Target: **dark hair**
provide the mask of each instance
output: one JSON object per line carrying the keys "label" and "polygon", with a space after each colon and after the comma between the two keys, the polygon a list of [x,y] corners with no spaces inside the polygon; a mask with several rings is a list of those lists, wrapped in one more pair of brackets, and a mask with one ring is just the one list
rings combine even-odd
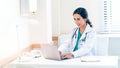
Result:
{"label": "dark hair", "polygon": [[84,8],[80,7],[76,9],[73,13],[73,15],[76,14],[80,14],[78,15],[82,16],[83,19],[86,19],[86,24],[87,22],[90,26],[91,28],[92,26],[92,24],[88,18],[88,14],[86,9]]}

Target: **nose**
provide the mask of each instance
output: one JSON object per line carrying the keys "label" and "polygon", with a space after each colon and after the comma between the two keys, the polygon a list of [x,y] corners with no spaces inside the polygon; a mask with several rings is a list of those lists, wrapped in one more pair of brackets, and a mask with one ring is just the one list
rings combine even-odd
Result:
{"label": "nose", "polygon": [[75,20],[76,25],[78,22],[78,20]]}

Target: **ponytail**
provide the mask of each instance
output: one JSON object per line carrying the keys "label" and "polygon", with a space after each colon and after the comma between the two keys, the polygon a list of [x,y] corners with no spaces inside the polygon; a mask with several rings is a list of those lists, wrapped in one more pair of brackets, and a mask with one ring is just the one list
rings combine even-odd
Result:
{"label": "ponytail", "polygon": [[92,24],[88,18],[86,21],[86,23],[87,23],[91,26],[89,27],[93,27]]}

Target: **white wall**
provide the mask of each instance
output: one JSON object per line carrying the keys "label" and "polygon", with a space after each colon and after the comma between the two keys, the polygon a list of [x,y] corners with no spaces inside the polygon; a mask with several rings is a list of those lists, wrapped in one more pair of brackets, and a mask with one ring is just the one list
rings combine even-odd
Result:
{"label": "white wall", "polygon": [[23,11],[20,15],[20,0],[1,0],[0,3],[1,12],[0,13],[0,42],[1,40],[0,45],[0,60],[13,54],[17,52],[17,51],[22,49],[32,44],[34,44],[39,43],[37,44],[44,43],[48,43],[52,42],[52,38],[51,25],[52,27],[51,23],[52,19],[51,21],[51,0],[38,0],[38,15],[36,16],[29,16],[28,14],[26,15],[25,16]]}
{"label": "white wall", "polygon": [[12,53],[18,49],[16,49],[17,45],[16,47],[17,43],[17,39],[15,38],[17,38],[16,33],[16,26],[14,22],[13,22],[15,17],[19,14],[13,10],[16,9],[17,9],[17,4],[16,6],[17,3],[13,5],[12,1],[13,3],[13,0],[9,1],[10,0],[0,0],[0,12],[1,10],[0,15],[0,19],[1,17],[0,22],[0,60],[4,57],[11,54]]}
{"label": "white wall", "polygon": [[23,23],[25,23],[24,20],[23,21],[20,17],[20,10],[19,6],[20,8],[19,0],[0,0],[0,12],[1,10],[0,15],[0,19],[1,17],[0,22],[0,42],[1,40],[0,45],[0,60],[6,57],[8,57],[12,55],[17,52],[17,51],[26,47],[29,45],[30,45],[29,36],[28,28],[27,26],[29,25],[25,24]]}
{"label": "white wall", "polygon": [[60,19],[60,14],[61,16],[60,11],[60,1],[62,0],[52,0],[52,6],[51,4],[52,8],[52,35],[55,36],[60,34],[60,22],[61,24]]}
{"label": "white wall", "polygon": [[8,56],[8,55],[12,55],[11,54],[16,52],[18,47],[17,46],[18,43],[16,42],[18,42],[17,39],[16,27],[16,23],[15,22],[18,17],[19,13],[18,10],[19,12],[18,6],[19,4],[17,0],[0,0],[0,12],[1,10],[0,15],[0,19],[1,17],[0,22],[0,59],[1,59]]}
{"label": "white wall", "polygon": [[29,25],[28,24],[26,21],[27,20],[22,20],[21,18],[22,22],[21,21],[17,21],[20,23],[16,25],[17,39],[18,41],[17,42],[18,44],[17,45],[19,50],[23,49],[24,48],[25,48],[31,44],[30,39]]}
{"label": "white wall", "polygon": [[39,22],[36,24],[32,23],[34,24],[30,24],[29,28],[30,30],[30,39],[32,44],[34,44],[39,43],[37,44],[44,43],[50,43],[52,40],[52,34],[51,25],[52,27],[51,22],[52,22],[51,17],[51,0],[38,0],[38,14],[37,12],[38,16],[37,14],[36,18],[33,19],[35,19]]}

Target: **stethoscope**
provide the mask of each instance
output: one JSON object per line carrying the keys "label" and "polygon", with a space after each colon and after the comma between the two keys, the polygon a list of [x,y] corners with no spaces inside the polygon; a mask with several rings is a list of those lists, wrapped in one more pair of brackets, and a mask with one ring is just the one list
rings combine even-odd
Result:
{"label": "stethoscope", "polygon": [[[73,37],[72,35],[72,39],[77,39],[77,33],[76,35],[78,29],[79,31],[79,29],[78,27],[74,32]],[[81,40],[81,41],[85,41],[87,36],[87,33],[85,33],[85,37],[82,39]]]}
{"label": "stethoscope", "polygon": [[[79,28],[77,28],[74,32],[72,36],[72,38],[71,42],[73,46],[73,50],[74,49],[74,45],[76,45],[77,37],[77,30],[79,30]],[[78,40],[82,41],[78,43],[82,44],[85,43],[87,35],[87,33],[85,33],[85,37]]]}
{"label": "stethoscope", "polygon": [[72,39],[75,38],[76,39],[77,38],[77,34],[76,34],[78,29],[78,27],[74,32],[73,37],[72,35]]}

